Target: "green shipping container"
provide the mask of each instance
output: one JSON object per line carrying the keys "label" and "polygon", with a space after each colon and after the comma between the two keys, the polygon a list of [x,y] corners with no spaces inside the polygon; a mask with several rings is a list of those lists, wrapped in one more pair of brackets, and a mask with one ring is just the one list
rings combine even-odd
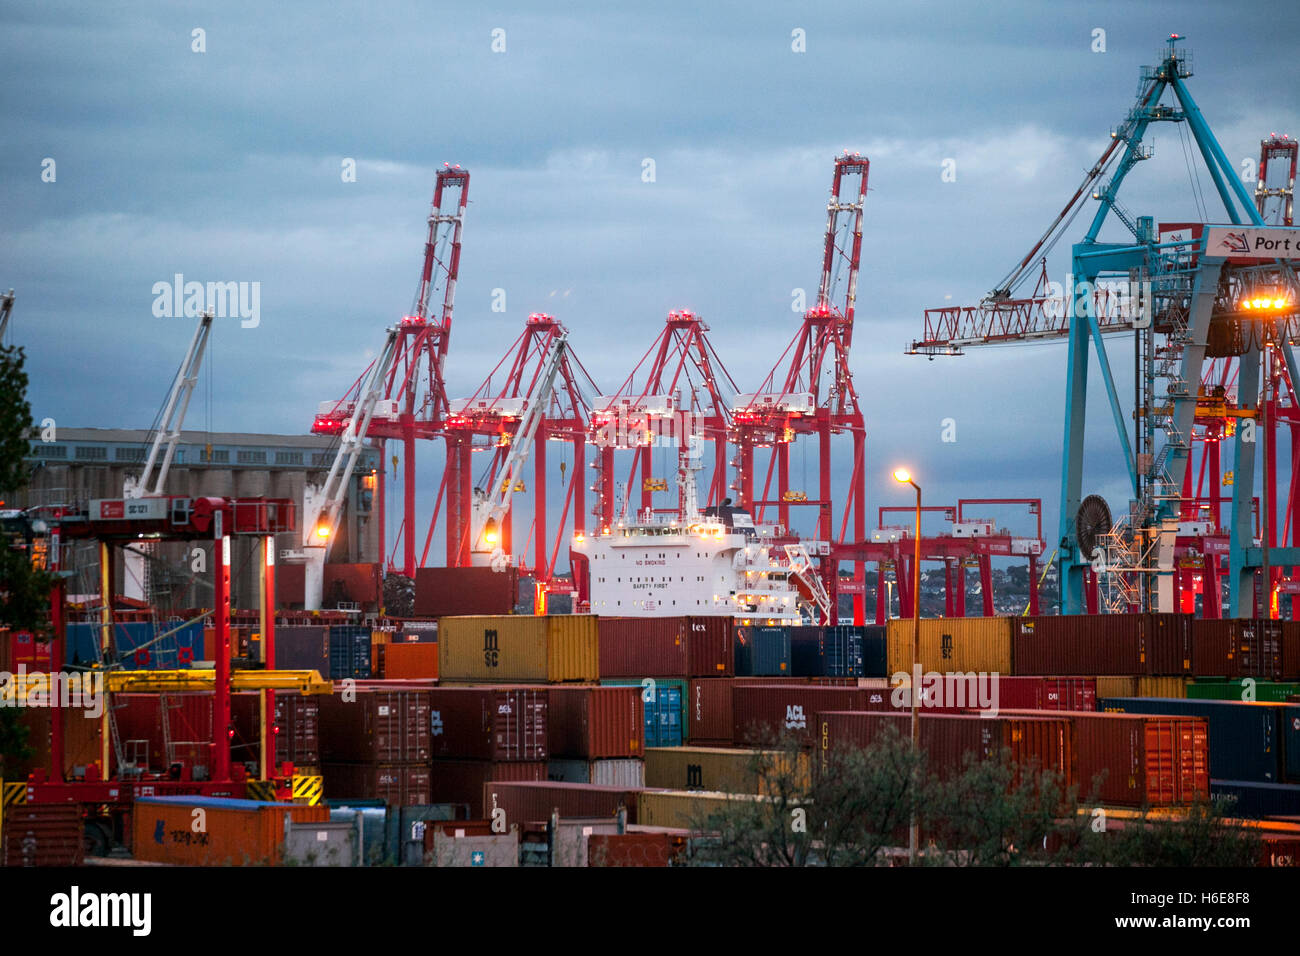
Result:
{"label": "green shipping container", "polygon": [[[1273,682],[1246,678],[1235,680],[1213,680],[1189,682],[1186,689],[1186,698],[1241,701],[1250,700],[1261,702],[1286,702],[1288,695],[1300,695],[1300,683],[1292,682]],[[1253,697],[1246,696],[1248,686],[1247,681],[1253,684]]]}

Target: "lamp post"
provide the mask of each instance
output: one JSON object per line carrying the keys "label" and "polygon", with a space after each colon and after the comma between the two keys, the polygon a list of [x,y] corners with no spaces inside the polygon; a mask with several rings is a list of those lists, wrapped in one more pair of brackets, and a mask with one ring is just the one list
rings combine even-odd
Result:
{"label": "lamp post", "polygon": [[[920,570],[921,542],[920,528],[921,516],[921,490],[906,469],[900,468],[893,472],[894,479],[900,483],[910,484],[916,490],[916,503],[914,541],[913,588],[913,635],[912,680],[909,694],[911,714],[911,734],[914,754],[919,755],[920,743],[918,704],[919,700],[920,616]],[[909,865],[915,865],[919,839],[917,818],[914,804],[909,829]],[[917,796],[914,787],[913,800]],[[914,768],[914,783],[917,774]]]}

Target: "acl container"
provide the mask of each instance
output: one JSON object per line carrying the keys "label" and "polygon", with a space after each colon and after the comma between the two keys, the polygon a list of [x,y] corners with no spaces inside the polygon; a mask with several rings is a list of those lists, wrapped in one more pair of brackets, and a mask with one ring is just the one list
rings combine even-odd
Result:
{"label": "acl container", "polygon": [[320,713],[322,760],[391,763],[426,761],[430,758],[430,691],[409,689],[387,691],[364,688],[355,690],[354,700],[348,701],[339,693],[322,696]]}
{"label": "acl container", "polygon": [[468,758],[498,761],[544,761],[548,755],[548,696],[545,687],[448,687],[430,690],[431,753],[436,757]]}
{"label": "acl container", "polygon": [[1210,791],[1208,727],[1202,718],[1130,714],[1062,711],[1059,715],[1069,719],[1074,729],[1075,773],[1081,799],[1091,799],[1098,774],[1105,774],[1095,794],[1103,803],[1130,806],[1181,806],[1206,797]]}
{"label": "acl container", "polygon": [[512,616],[494,617],[450,617],[439,620],[439,679],[488,682],[538,682],[593,681],[599,678],[599,646],[595,618],[588,615]]}
{"label": "acl container", "polygon": [[[1067,786],[1073,781],[1074,754],[1070,721],[1060,716],[990,718],[973,715],[941,715],[923,714],[920,718],[920,743],[927,755],[929,767],[943,779],[961,773],[968,753],[978,760],[997,759],[1004,749],[1009,749],[1013,763],[1022,767],[1032,765],[1041,771],[1051,771],[1061,776]],[[848,747],[866,748],[881,740],[891,725],[902,740],[909,740],[910,716],[872,712],[820,712],[817,717],[821,767],[826,769],[831,752]]]}
{"label": "acl container", "polygon": [[1264,782],[1280,782],[1282,778],[1281,746],[1278,705],[1165,698],[1104,698],[1098,701],[1098,710],[1127,713],[1170,714],[1205,718],[1208,725],[1211,776],[1216,779],[1234,779]]}
{"label": "acl container", "polygon": [[854,687],[837,687],[794,683],[769,685],[736,685],[732,691],[732,718],[734,743],[764,745],[771,744],[785,734],[791,734],[802,743],[811,741],[815,714],[819,711],[844,710],[865,710],[867,690]]}
{"label": "acl container", "polygon": [[627,809],[628,822],[637,822],[637,788],[605,787],[587,784],[551,782],[539,783],[509,782],[484,783],[483,792],[483,806],[485,814],[490,816],[494,809],[505,809],[506,825],[544,822],[549,820],[553,811],[558,811],[561,817],[613,817],[621,806]]}
{"label": "acl container", "polygon": [[644,752],[645,720],[641,689],[636,687],[584,686],[580,687],[552,687],[548,689],[548,735],[550,755],[556,757],[602,758],[607,757],[640,757]]}
{"label": "acl container", "polygon": [[[1011,622],[1005,618],[937,618],[920,620],[920,665],[923,672],[977,672],[1011,674]],[[898,673],[913,674],[914,622],[910,619],[894,619],[887,623],[888,667],[890,676]]]}
{"label": "acl container", "polygon": [[791,770],[801,780],[807,780],[807,756],[800,753],[797,767],[789,768],[789,756],[784,751],[696,747],[678,748],[647,748],[645,762],[645,786],[652,788],[713,791],[737,793],[765,793],[765,778],[770,774],[781,774]]}
{"label": "acl container", "polygon": [[384,800],[390,808],[432,804],[430,767],[427,762],[414,763],[328,762],[322,766],[325,796],[330,799],[349,798]]}
{"label": "acl container", "polygon": [[[247,800],[195,796],[137,797],[133,810],[134,831],[133,854],[137,860],[178,865],[275,865],[278,861],[287,819],[295,823],[320,823],[329,821],[329,807],[262,802]],[[202,809],[206,830],[200,834],[193,831],[196,809]]]}

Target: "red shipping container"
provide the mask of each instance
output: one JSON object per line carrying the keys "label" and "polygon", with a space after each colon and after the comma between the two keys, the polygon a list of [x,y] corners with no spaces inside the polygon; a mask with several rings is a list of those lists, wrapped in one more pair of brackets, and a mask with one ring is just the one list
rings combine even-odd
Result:
{"label": "red shipping container", "polygon": [[696,744],[730,743],[733,737],[732,708],[733,680],[729,678],[716,679],[692,679],[687,687],[689,695],[687,729],[689,743]]}
{"label": "red shipping container", "polygon": [[378,563],[329,563],[324,566],[323,579],[323,594],[332,607],[338,601],[376,605],[381,599],[381,582],[380,569]]}
{"label": "red shipping container", "polygon": [[300,607],[304,605],[305,585],[305,565],[277,562],[275,570],[275,587],[277,607],[285,608]]}
{"label": "red shipping container", "polygon": [[504,762],[439,759],[431,763],[433,802],[463,804],[468,808],[468,819],[477,820],[485,818],[483,799],[485,784],[508,781],[523,782],[545,782],[547,778],[547,761],[529,762]]}
{"label": "red shipping container", "polygon": [[512,614],[518,598],[518,569],[512,566],[503,572],[481,567],[453,568],[417,568],[415,582],[414,615],[418,617],[429,617]]}
{"label": "red shipping container", "polygon": [[415,689],[380,690],[371,686],[357,687],[354,700],[345,701],[341,692],[321,697],[320,718],[322,761],[353,761],[392,763],[427,761],[430,757],[430,691]]}
{"label": "red shipping container", "polygon": [[556,757],[584,757],[589,758],[640,757],[644,754],[645,721],[641,687],[613,687],[580,686],[548,688],[549,702],[547,719],[550,756]]}
{"label": "red shipping container", "polygon": [[[1004,749],[1009,749],[1013,763],[1059,773],[1067,787],[1073,780],[1074,754],[1070,721],[1060,716],[1011,716],[945,715],[923,714],[920,720],[921,747],[927,754],[929,767],[942,779],[962,772],[968,754],[979,760],[997,758]],[[824,712],[816,715],[820,741],[821,765],[825,766],[828,753],[844,747],[866,747],[880,739],[891,724],[904,740],[910,734],[910,717],[906,715],[865,712]]]}
{"label": "red shipping container", "polygon": [[687,638],[688,672],[690,677],[728,677],[734,675],[734,621],[731,617],[708,616],[692,616],[686,618]]}
{"label": "red shipping container", "polygon": [[1239,621],[1236,645],[1240,676],[1269,680],[1280,680],[1283,669],[1283,633],[1282,622],[1262,619],[1247,619]]}
{"label": "red shipping container", "polygon": [[[0,670],[16,673],[21,665],[29,672],[50,673],[52,666],[51,643],[37,641],[31,631],[16,631],[8,635],[9,656],[7,662],[0,662]],[[0,633],[0,643],[4,643],[4,635]]]}
{"label": "red shipping container", "polygon": [[621,806],[627,809],[627,823],[634,823],[637,809],[637,796],[641,788],[628,789],[577,783],[545,782],[535,783],[510,782],[484,783],[483,804],[485,815],[490,815],[494,809],[504,809],[506,825],[548,821],[556,809],[562,818],[586,817],[613,818]]}
{"label": "red shipping container", "polygon": [[330,762],[323,764],[324,796],[328,798],[384,799],[390,807],[401,806],[425,805],[432,803],[431,772],[426,763],[378,763]]}
{"label": "red shipping container", "polygon": [[[161,773],[167,771],[173,760],[192,768],[210,768],[213,736],[213,694],[204,692],[166,694],[116,694],[111,697],[118,738],[125,759],[141,768]],[[253,758],[238,748],[239,740],[232,741],[232,761],[240,762]],[[116,749],[109,747],[109,760],[115,774],[117,770]],[[167,736],[171,742],[170,753],[165,745],[163,724],[164,713],[167,721]]]}
{"label": "red shipping container", "polygon": [[1016,677],[1000,676],[997,681],[998,705],[1000,711],[1015,709],[1060,711],[1065,710],[1095,710],[1096,690],[1096,678],[1074,677]]}
{"label": "red shipping container", "polygon": [[631,618],[602,616],[597,619],[599,650],[599,673],[602,678],[680,678],[688,675],[688,644],[685,618],[675,617]]}
{"label": "red shipping container", "polygon": [[435,757],[451,757],[503,761],[545,761],[548,755],[548,698],[546,689],[532,687],[448,687],[430,691],[432,752]]}
{"label": "red shipping container", "polygon": [[811,741],[814,715],[821,711],[861,711],[866,709],[868,690],[856,687],[843,687],[807,684],[789,684],[757,685],[737,682],[732,692],[733,710],[733,739],[736,744],[767,746],[784,733],[790,732],[805,744]]}
{"label": "red shipping container", "polygon": [[1189,625],[1190,615],[1174,613],[1151,613],[1142,615],[1144,631],[1145,674],[1152,676],[1182,676],[1192,672],[1192,654]]}
{"label": "red shipping container", "polygon": [[1240,676],[1240,667],[1237,658],[1238,628],[1240,622],[1232,619],[1218,620],[1195,619],[1191,622],[1189,630],[1192,653],[1192,673],[1199,677],[1221,677],[1227,679],[1234,679]]}
{"label": "red shipping container", "polygon": [[57,867],[80,866],[84,863],[84,826],[81,806],[71,803],[53,803],[49,804],[14,804],[4,808],[3,841],[0,845],[0,865],[8,867]]}
{"label": "red shipping container", "polygon": [[685,837],[663,832],[629,832],[621,834],[591,834],[588,838],[588,865],[614,867],[667,867],[674,858],[684,847]]}
{"label": "red shipping container", "polygon": [[391,643],[387,645],[378,645],[385,647],[385,677],[389,679],[438,679],[438,646],[436,642],[426,643]]}
{"label": "red shipping container", "polygon": [[[275,764],[292,763],[297,768],[318,768],[320,764],[320,703],[318,695],[303,695],[293,692],[280,691],[275,693],[275,710],[272,730],[276,743]],[[260,760],[260,694],[239,693],[232,696],[232,719],[236,729],[235,746],[247,749],[233,751],[236,760]]]}
{"label": "red shipping container", "polygon": [[1126,806],[1184,806],[1210,794],[1208,727],[1202,718],[1150,715],[1063,711],[1058,713],[1072,722],[1075,753],[1074,778],[1078,782],[1081,801],[1093,798],[1095,776],[1105,773],[1096,795],[1102,803]]}
{"label": "red shipping container", "polygon": [[1300,680],[1300,622],[1286,621],[1282,623],[1281,652],[1281,660],[1280,665],[1281,679],[1289,681]]}
{"label": "red shipping container", "polygon": [[1113,675],[1143,675],[1147,673],[1143,642],[1143,614],[1107,614],[1103,615],[1084,615],[1019,617],[1012,619],[1012,663],[1016,675],[1100,674]]}

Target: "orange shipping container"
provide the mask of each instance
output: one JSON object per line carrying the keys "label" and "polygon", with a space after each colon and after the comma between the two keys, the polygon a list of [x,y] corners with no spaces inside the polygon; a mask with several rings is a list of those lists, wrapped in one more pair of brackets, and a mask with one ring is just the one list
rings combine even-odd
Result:
{"label": "orange shipping container", "polygon": [[439,675],[439,663],[438,646],[436,642],[429,643],[393,643],[386,646],[385,677],[389,679],[437,679]]}
{"label": "orange shipping container", "polygon": [[293,823],[316,823],[329,821],[329,807],[311,806],[196,796],[143,797],[135,801],[133,854],[137,860],[178,865],[276,865],[284,837],[286,815]]}

